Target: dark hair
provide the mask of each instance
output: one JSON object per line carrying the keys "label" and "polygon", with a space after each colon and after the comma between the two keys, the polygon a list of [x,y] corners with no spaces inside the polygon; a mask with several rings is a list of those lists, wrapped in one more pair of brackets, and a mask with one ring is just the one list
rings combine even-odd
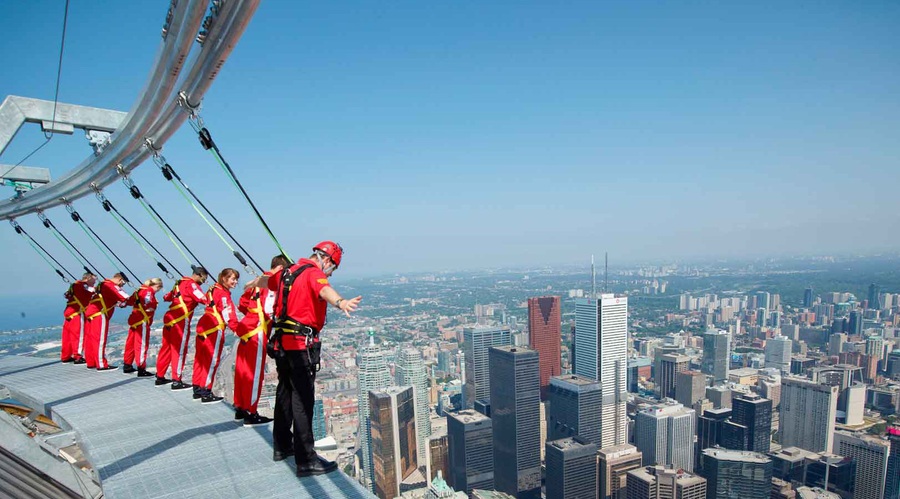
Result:
{"label": "dark hair", "polygon": [[127,282],[128,280],[124,273],[120,272],[118,272],[113,275],[113,278],[119,278]]}
{"label": "dark hair", "polygon": [[274,256],[271,261],[270,268],[274,268],[278,266],[287,267],[291,265],[291,261],[283,254],[279,254]]}
{"label": "dark hair", "polygon": [[199,266],[196,266],[192,265],[192,270],[194,275],[203,276],[209,276],[209,272],[203,267],[198,265]]}
{"label": "dark hair", "polygon": [[224,268],[220,273],[218,277],[217,282],[221,284],[223,280],[229,277],[233,276],[237,278],[240,278],[240,273],[236,270],[232,268]]}
{"label": "dark hair", "polygon": [[87,280],[92,278],[96,278],[96,277],[93,273],[89,272],[87,272],[83,274],[82,280]]}

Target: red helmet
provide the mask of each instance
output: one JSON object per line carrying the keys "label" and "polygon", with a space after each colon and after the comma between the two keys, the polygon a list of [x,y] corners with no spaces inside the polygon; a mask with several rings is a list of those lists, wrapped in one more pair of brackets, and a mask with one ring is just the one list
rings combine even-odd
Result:
{"label": "red helmet", "polygon": [[332,241],[325,240],[313,247],[313,251],[319,251],[330,257],[336,268],[339,267],[342,259],[343,250],[340,245]]}

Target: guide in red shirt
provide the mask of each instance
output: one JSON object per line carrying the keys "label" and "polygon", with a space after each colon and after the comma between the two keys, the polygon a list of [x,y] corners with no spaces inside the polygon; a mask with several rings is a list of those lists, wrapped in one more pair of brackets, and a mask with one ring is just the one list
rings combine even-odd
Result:
{"label": "guide in red shirt", "polygon": [[[196,266],[191,277],[182,277],[176,284],[170,292],[163,296],[163,300],[172,303],[164,316],[164,326],[162,336],[162,341],[157,360],[156,386],[162,386],[172,382],[172,390],[190,389],[190,385],[181,382],[182,375],[190,337],[190,325],[194,310],[198,304],[208,304],[207,298],[199,286],[206,281],[208,274],[207,270],[202,267]],[[172,379],[165,378],[166,373],[171,367]]]}
{"label": "guide in red shirt", "polygon": [[324,241],[313,247],[313,254],[267,280],[267,287],[277,293],[272,336],[269,343],[273,345],[278,373],[278,382],[273,433],[275,461],[282,460],[293,453],[297,467],[297,475],[302,477],[327,473],[336,469],[336,463],[320,458],[315,452],[312,425],[314,405],[314,384],[320,361],[319,333],[325,322],[327,305],[331,304],[348,315],[357,308],[362,296],[345,300],[329,285],[328,278],[341,263],[343,248],[331,241]]}
{"label": "guide in red shirt", "polygon": [[231,268],[226,268],[221,271],[215,284],[208,291],[206,296],[208,301],[205,312],[197,324],[196,343],[192,377],[193,393],[194,400],[200,399],[203,403],[219,402],[223,397],[213,395],[212,387],[220,362],[225,340],[225,330],[226,326],[233,331],[237,331],[238,323],[235,307],[231,297],[231,291],[237,284],[239,277],[239,271]]}
{"label": "guide in red shirt", "polygon": [[122,273],[117,273],[110,279],[106,279],[101,283],[85,311],[86,322],[85,347],[85,359],[88,368],[95,368],[99,371],[115,370],[117,366],[110,366],[105,355],[109,329],[109,322],[117,305],[128,300],[129,296],[121,288],[126,279]]}
{"label": "guide in red shirt", "polygon": [[[133,310],[128,320],[129,328],[124,351],[124,362],[123,371],[126,375],[137,371],[137,377],[149,377],[154,375],[146,370],[147,351],[149,344],[150,330],[158,303],[155,295],[162,289],[162,280],[158,278],[153,278],[144,282],[142,286],[130,296],[125,305],[133,306]],[[137,368],[132,364],[137,363]]]}
{"label": "guide in red shirt", "polygon": [[[267,335],[274,307],[275,293],[266,287],[251,287],[246,288],[239,301],[238,310],[244,314],[236,332],[240,340],[236,350],[234,380],[234,396],[235,420],[242,420],[245,427],[266,424],[272,419],[258,415],[258,404],[263,382],[266,358],[265,347],[267,340]],[[282,255],[276,255],[271,262],[271,270],[265,273],[264,277],[272,276],[276,269],[290,265],[290,261]]]}
{"label": "guide in red shirt", "polygon": [[91,273],[85,273],[82,278],[71,285],[64,295],[68,301],[64,313],[65,320],[62,331],[62,338],[61,361],[79,364],[85,363],[83,358],[84,348],[84,325],[85,321],[84,312],[95,292],[94,285],[97,277]]}

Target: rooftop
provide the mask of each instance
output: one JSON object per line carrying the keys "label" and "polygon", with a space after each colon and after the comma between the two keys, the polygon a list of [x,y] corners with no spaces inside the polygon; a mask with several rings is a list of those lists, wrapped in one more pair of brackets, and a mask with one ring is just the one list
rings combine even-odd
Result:
{"label": "rooftop", "polygon": [[772,461],[762,453],[747,451],[742,451],[714,448],[709,448],[702,451],[703,455],[708,455],[717,459],[736,462],[744,462],[762,464]]}

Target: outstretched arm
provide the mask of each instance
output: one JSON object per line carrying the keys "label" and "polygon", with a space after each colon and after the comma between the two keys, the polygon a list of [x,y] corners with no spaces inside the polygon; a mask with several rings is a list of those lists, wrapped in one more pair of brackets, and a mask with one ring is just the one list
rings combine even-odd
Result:
{"label": "outstretched arm", "polygon": [[325,300],[332,305],[344,312],[347,317],[350,317],[350,313],[357,309],[362,297],[360,296],[350,299],[343,299],[331,286],[326,286],[321,289],[319,294],[321,298]]}

